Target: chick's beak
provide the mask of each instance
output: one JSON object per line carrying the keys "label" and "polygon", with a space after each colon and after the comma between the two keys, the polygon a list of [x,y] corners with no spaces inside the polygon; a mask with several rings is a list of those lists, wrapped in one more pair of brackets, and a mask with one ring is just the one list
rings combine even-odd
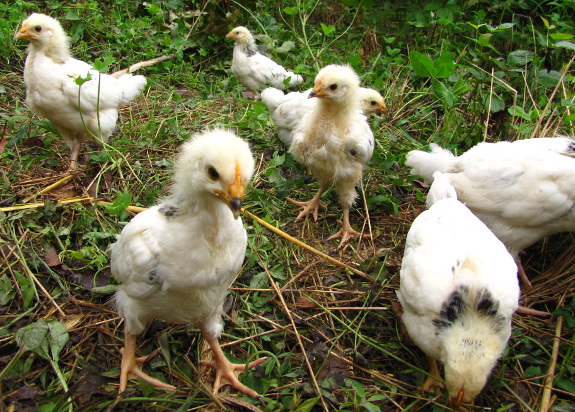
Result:
{"label": "chick's beak", "polygon": [[383,113],[388,114],[388,110],[386,105],[383,101],[378,108],[377,111],[379,113]]}
{"label": "chick's beak", "polygon": [[18,32],[16,33],[15,38],[17,39],[22,38],[29,39],[33,38],[33,34],[29,29],[29,25],[28,23],[24,23]]}
{"label": "chick's beak", "polygon": [[319,98],[327,96],[327,95],[321,81],[318,81],[314,86],[314,87],[310,93],[309,92],[308,98],[318,97]]}
{"label": "chick's beak", "polygon": [[239,163],[236,163],[236,173],[235,178],[232,184],[230,184],[225,192],[217,190],[215,193],[230,209],[233,213],[234,219],[238,219],[241,210],[242,202],[245,192],[245,188],[241,181],[241,172]]}
{"label": "chick's beak", "polygon": [[233,30],[229,32],[226,36],[226,38],[233,38],[234,36],[234,34]]}
{"label": "chick's beak", "polygon": [[460,389],[457,396],[456,397],[452,397],[451,400],[452,404],[456,407],[460,407],[463,402],[464,396],[464,390],[462,389]]}

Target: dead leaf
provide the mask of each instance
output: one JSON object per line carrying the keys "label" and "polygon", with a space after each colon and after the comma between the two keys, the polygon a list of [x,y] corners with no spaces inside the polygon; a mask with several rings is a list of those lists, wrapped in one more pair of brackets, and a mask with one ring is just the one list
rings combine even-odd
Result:
{"label": "dead leaf", "polygon": [[35,395],[40,395],[44,393],[43,391],[34,386],[28,385],[26,385],[17,390],[16,397],[16,398],[20,400],[27,400],[34,399]]}

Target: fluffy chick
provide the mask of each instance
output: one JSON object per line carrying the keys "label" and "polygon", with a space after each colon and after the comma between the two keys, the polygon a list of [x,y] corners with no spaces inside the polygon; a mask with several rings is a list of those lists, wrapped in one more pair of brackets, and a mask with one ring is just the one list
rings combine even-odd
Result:
{"label": "fluffy chick", "polygon": [[342,229],[328,239],[341,238],[340,248],[353,237],[359,235],[349,224],[349,211],[357,195],[355,187],[361,180],[363,169],[372,156],[374,148],[374,138],[366,117],[360,113],[359,86],[359,78],[350,66],[330,65],[322,69],[316,77],[313,90],[308,97],[318,99],[318,103],[312,112],[303,118],[294,131],[290,151],[298,162],[309,168],[318,181],[320,187],[316,195],[308,202],[298,202],[288,197],[288,201],[302,208],[296,220],[300,219],[311,212],[316,222],[318,217],[318,208],[326,208],[320,201],[321,195],[330,185],[334,185],[343,213]]}
{"label": "fluffy chick", "polygon": [[[175,164],[174,181],[171,195],[159,204],[139,214],[124,228],[111,248],[111,267],[113,276],[121,283],[114,299],[118,313],[125,318],[125,345],[121,364],[120,393],[126,389],[129,376],[135,375],[162,389],[175,388],[147,375],[138,366],[135,356],[136,338],[154,318],[184,324],[199,328],[213,351],[215,362],[204,362],[217,370],[213,391],[218,392],[223,376],[238,390],[255,398],[257,393],[239,382],[233,371],[243,370],[245,365],[232,364],[225,357],[218,342],[223,326],[221,316],[223,304],[228,288],[238,273],[244,260],[248,236],[240,218],[241,201],[254,169],[254,161],[247,143],[230,132],[218,129],[196,135],[184,144]],[[265,359],[259,359],[248,366],[260,364]]]}
{"label": "fluffy chick", "polygon": [[231,68],[231,71],[246,88],[255,94],[256,98],[259,98],[259,89],[267,85],[271,85],[281,89],[285,89],[284,80],[289,79],[289,85],[292,86],[303,83],[303,77],[287,70],[269,58],[259,53],[257,46],[253,37],[249,30],[242,26],[238,26],[229,32],[226,37],[234,40],[235,44]]}
{"label": "fluffy chick", "polygon": [[[70,163],[70,170],[77,169],[77,161],[81,142],[94,140],[94,136],[105,142],[113,132],[118,118],[118,107],[127,104],[141,93],[146,84],[146,77],[123,74],[117,78],[94,70],[89,64],[71,57],[69,46],[69,39],[58,21],[44,14],[32,13],[23,23],[15,38],[30,40],[24,71],[24,79],[26,86],[26,103],[38,116],[48,118],[62,134],[71,150]],[[80,87],[75,80],[80,77],[85,78],[90,75],[92,80],[87,81]],[[80,92],[80,101],[77,100]]]}
{"label": "fluffy chick", "polygon": [[436,359],[444,364],[446,386],[454,406],[472,402],[484,387],[490,374],[506,345],[511,333],[511,319],[518,306],[519,288],[515,262],[505,247],[493,234],[464,204],[457,200],[454,189],[449,182],[449,176],[437,172],[428,197],[430,208],[415,219],[408,233],[400,275],[400,289],[396,291],[403,310],[402,320],[410,337],[428,357],[431,376],[424,381],[423,390],[428,391],[440,379]]}
{"label": "fluffy chick", "polygon": [[411,173],[422,176],[426,182],[433,182],[433,172],[438,171],[448,174],[460,200],[478,217],[484,222],[505,245],[518,264],[522,280],[529,284],[519,260],[519,253],[545,236],[563,231],[575,231],[575,143],[570,137],[521,139],[514,142],[480,143],[457,158],[448,150],[432,143],[431,152],[411,151],[406,158],[406,164],[412,168]]}
{"label": "fluffy chick", "polygon": [[[278,128],[278,135],[281,141],[289,148],[293,137],[293,132],[303,117],[307,114],[312,112],[318,103],[318,99],[310,99],[308,98],[313,89],[310,89],[304,92],[292,92],[285,94],[281,90],[271,87],[264,89],[261,93],[261,99],[267,106],[271,117]],[[359,88],[360,107],[360,111],[367,116],[376,113],[387,113],[387,107],[381,94],[374,89],[366,88]]]}

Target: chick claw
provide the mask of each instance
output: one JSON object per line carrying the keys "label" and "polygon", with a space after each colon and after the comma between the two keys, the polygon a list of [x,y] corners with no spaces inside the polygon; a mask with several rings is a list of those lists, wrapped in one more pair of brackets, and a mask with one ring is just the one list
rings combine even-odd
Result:
{"label": "chick claw", "polygon": [[[215,380],[213,386],[213,394],[216,395],[223,384],[222,382],[222,378],[226,379],[235,389],[253,398],[258,398],[261,396],[254,390],[241,383],[238,379],[237,375],[246,369],[245,364],[236,364],[231,362],[224,357],[224,360],[216,356],[216,360],[212,361],[202,360],[200,364],[214,368],[216,372]],[[267,358],[264,357],[249,363],[247,367],[250,368],[257,366],[264,362]]]}
{"label": "chick claw", "polygon": [[326,209],[326,206],[320,202],[319,197],[317,200],[315,197],[309,201],[305,202],[300,202],[290,198],[286,198],[287,201],[297,206],[302,209],[302,210],[297,217],[296,220],[297,221],[309,214],[311,211],[315,222],[318,220],[318,214],[319,208]]}
{"label": "chick claw", "polygon": [[148,356],[137,358],[134,357],[135,345],[135,337],[127,335],[126,340],[126,346],[120,350],[122,356],[119,393],[124,392],[127,388],[128,381],[131,376],[135,376],[140,378],[159,389],[166,390],[176,390],[176,387],[170,385],[150,376],[141,370],[140,365],[152,358],[158,353],[157,351]]}

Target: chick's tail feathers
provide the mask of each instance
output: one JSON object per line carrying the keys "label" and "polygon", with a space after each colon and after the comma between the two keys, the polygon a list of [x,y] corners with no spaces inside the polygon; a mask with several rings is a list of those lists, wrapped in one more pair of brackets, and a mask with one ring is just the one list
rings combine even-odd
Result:
{"label": "chick's tail feathers", "polygon": [[261,98],[263,102],[267,105],[269,111],[272,112],[276,109],[276,107],[285,101],[285,94],[280,90],[276,88],[272,87],[268,87],[261,92]]}
{"label": "chick's tail feathers", "polygon": [[443,173],[439,171],[433,172],[433,183],[430,188],[426,200],[426,205],[428,209],[434,204],[440,200],[450,198],[457,199],[457,195],[455,189],[451,183],[449,175]]}
{"label": "chick's tail feathers", "polygon": [[127,73],[118,77],[119,86],[122,91],[122,98],[120,104],[124,105],[129,103],[140,94],[146,85],[147,81],[145,77],[141,75],[134,75]]}
{"label": "chick's tail feathers", "polygon": [[435,171],[448,172],[454,165],[457,158],[447,149],[442,148],[436,144],[430,144],[431,152],[427,152],[416,150],[412,151],[407,154],[405,164],[409,167],[411,167],[411,174],[422,176],[427,183],[431,183],[433,180],[433,175]]}

